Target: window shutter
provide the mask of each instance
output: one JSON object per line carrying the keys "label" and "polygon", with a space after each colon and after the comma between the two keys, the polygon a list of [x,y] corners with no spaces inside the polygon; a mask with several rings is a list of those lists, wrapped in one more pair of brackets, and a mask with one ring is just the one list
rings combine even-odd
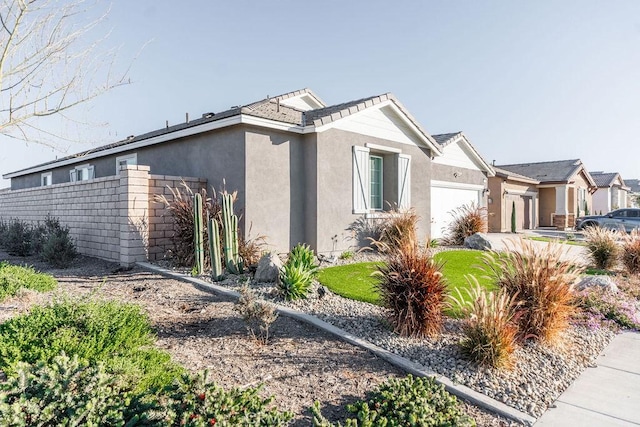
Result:
{"label": "window shutter", "polygon": [[88,179],[93,179],[94,177],[94,166],[91,166],[87,168],[88,176],[87,180]]}
{"label": "window shutter", "polygon": [[77,179],[77,174],[75,169],[69,170],[70,182],[75,182]]}
{"label": "window shutter", "polygon": [[399,154],[397,156],[398,168],[397,166],[398,174],[398,199],[397,203],[399,209],[409,209],[411,206],[411,176],[410,169],[411,155]]}
{"label": "window shutter", "polygon": [[352,177],[353,191],[353,213],[367,213],[369,210],[369,181],[370,183],[369,174],[369,149],[365,147],[353,146],[353,173]]}

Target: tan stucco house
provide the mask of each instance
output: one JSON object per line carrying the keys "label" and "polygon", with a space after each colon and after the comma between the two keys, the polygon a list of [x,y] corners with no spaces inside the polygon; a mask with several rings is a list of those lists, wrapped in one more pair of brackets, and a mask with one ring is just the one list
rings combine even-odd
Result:
{"label": "tan stucco house", "polygon": [[597,189],[593,195],[593,206],[592,213],[600,213],[605,214],[616,209],[628,207],[628,196],[630,189],[625,183],[620,174],[615,172],[611,173],[606,173],[601,171],[589,172],[596,183]]}
{"label": "tan stucco house", "polygon": [[[575,224],[576,214],[584,214],[586,208],[593,212],[592,195],[598,187],[580,159],[568,160],[504,165],[495,166],[506,174],[512,174],[512,181],[515,176],[525,177],[537,183],[537,216],[532,221],[542,227],[554,227],[561,230],[573,228]],[[536,201],[532,199],[533,207],[533,212],[535,212]],[[504,177],[496,176],[495,181]],[[533,198],[533,190],[528,190]]]}
{"label": "tan stucco house", "polygon": [[[238,190],[243,230],[266,235],[270,244],[279,251],[285,251],[301,241],[307,243],[320,252],[341,251],[353,246],[349,226],[361,217],[372,218],[382,215],[394,204],[403,208],[414,207],[422,219],[419,225],[420,236],[429,236],[431,232],[431,210],[433,181],[444,183],[453,190],[473,190],[473,198],[481,202],[487,176],[491,170],[461,134],[444,143],[436,141],[391,93],[328,106],[308,88],[215,113],[206,113],[194,120],[135,136],[82,153],[6,174],[4,178],[11,178],[11,191],[0,194],[0,218],[17,217],[37,189],[42,195],[83,184],[88,185],[74,214],[84,228],[74,229],[77,237],[89,232],[94,215],[100,215],[99,209],[92,209],[93,188],[99,189],[104,180],[117,179],[123,168],[140,170],[130,172],[129,187],[139,180],[137,173],[150,177],[156,186],[172,177],[191,177],[209,187],[220,188],[224,180],[228,190]],[[138,211],[158,216],[159,209],[151,194],[146,200],[129,196],[129,205],[137,204]],[[68,210],[57,208],[54,213],[64,222]],[[440,162],[444,151],[455,152],[450,161]],[[6,194],[12,194],[11,204],[1,203]],[[30,218],[37,221],[35,212]]]}
{"label": "tan stucco house", "polygon": [[490,194],[488,198],[489,232],[511,232],[511,224],[512,212],[515,208],[516,231],[534,229],[539,226],[539,193],[538,186],[540,181],[494,166],[495,176],[489,178],[489,186]]}

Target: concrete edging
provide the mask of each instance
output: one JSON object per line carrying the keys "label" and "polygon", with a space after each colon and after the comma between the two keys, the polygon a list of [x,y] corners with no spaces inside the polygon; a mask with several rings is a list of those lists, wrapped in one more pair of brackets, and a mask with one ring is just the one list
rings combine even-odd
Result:
{"label": "concrete edging", "polygon": [[[439,383],[443,385],[447,391],[489,411],[526,425],[532,426],[537,419],[529,415],[463,385],[455,383],[448,378],[434,372],[421,365],[353,335],[310,314],[303,313],[285,306],[274,304],[279,314],[304,322],[334,335],[345,341],[369,351],[379,357],[415,376],[428,376],[433,377]],[[224,287],[192,277],[186,274],[171,271],[146,262],[138,262],[138,266],[171,278],[188,282],[202,290],[235,299],[239,298],[239,293]]]}

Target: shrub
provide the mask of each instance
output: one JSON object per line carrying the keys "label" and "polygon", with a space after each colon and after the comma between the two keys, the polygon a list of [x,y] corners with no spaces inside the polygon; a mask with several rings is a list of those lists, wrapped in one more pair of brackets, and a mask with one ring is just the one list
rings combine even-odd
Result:
{"label": "shrub", "polygon": [[54,277],[43,273],[36,272],[33,268],[11,265],[3,261],[0,265],[0,301],[3,301],[7,297],[16,295],[20,289],[30,289],[41,292],[44,292],[55,289],[57,282]]}
{"label": "shrub", "polygon": [[441,272],[442,264],[438,263],[425,251],[420,250],[416,242],[406,240],[400,248],[388,254],[386,262],[378,266],[376,287],[383,305],[390,309],[389,320],[395,331],[403,336],[420,337],[436,335],[440,330],[442,323],[442,313],[446,289],[446,284]]}
{"label": "shrub", "polygon": [[633,297],[627,296],[623,293],[614,294],[601,289],[588,289],[581,293],[578,300],[580,307],[587,312],[600,317],[614,322],[619,326],[624,328],[640,330],[640,312],[638,309],[637,304]]}
{"label": "shrub", "polygon": [[306,298],[310,290],[314,277],[313,272],[305,268],[303,264],[287,262],[283,266],[280,272],[278,288],[283,298],[288,301],[302,298]]}
{"label": "shrub", "polygon": [[621,261],[627,271],[632,274],[636,274],[640,273],[640,229],[635,229],[628,235],[623,236]]}
{"label": "shrub", "polygon": [[244,265],[248,267],[257,266],[267,245],[266,236],[260,235],[253,237],[247,237],[251,235],[251,226],[247,236],[245,239],[244,233],[239,233],[238,246],[238,251],[240,258],[244,261]]}
{"label": "shrub", "polygon": [[240,296],[235,306],[236,311],[241,315],[246,323],[249,331],[253,337],[264,344],[268,343],[270,325],[277,319],[278,315],[273,305],[262,301],[259,301],[254,293],[245,284],[240,291]]}
{"label": "shrub", "polygon": [[33,250],[32,244],[33,230],[31,225],[14,218],[8,225],[6,231],[4,234],[4,247],[10,255],[25,257],[31,254]]}
{"label": "shrub", "polygon": [[318,266],[316,262],[315,255],[314,251],[308,245],[298,244],[290,251],[287,263],[296,266],[301,266],[304,270],[309,272],[314,275],[317,271]]}
{"label": "shrub", "polygon": [[339,259],[344,260],[348,260],[353,258],[354,256],[354,255],[353,251],[347,250],[345,251],[344,251],[340,254]]}
{"label": "shrub", "polygon": [[215,425],[230,426],[286,426],[294,416],[288,412],[282,412],[269,408],[273,398],[261,398],[259,394],[262,387],[244,389],[236,388],[226,391],[215,384],[208,381],[206,373],[196,376],[183,375],[165,392],[159,403],[165,408],[166,413],[163,425],[176,426],[211,426]]}
{"label": "shrub", "polygon": [[8,374],[15,372],[18,362],[35,363],[39,361],[49,362],[61,352],[71,355],[75,355],[93,365],[102,362],[109,372],[120,373],[139,389],[162,387],[171,383],[174,376],[182,372],[181,368],[171,362],[168,354],[150,346],[155,341],[148,319],[136,305],[113,302],[83,302],[61,301],[46,307],[35,306],[30,313],[10,319],[0,325],[0,370]]}
{"label": "shrub", "polygon": [[[53,358],[49,366],[40,361],[36,365],[18,364],[17,375],[0,384],[0,426],[20,426],[31,425],[46,426],[89,425],[124,425],[128,422],[142,421],[145,417],[144,413],[133,414],[131,410],[132,395],[125,388],[125,384],[106,372],[102,365],[92,366],[76,357],[70,358],[63,354]],[[142,405],[132,405],[143,412],[147,409]]]}
{"label": "shrub", "polygon": [[550,243],[542,250],[535,248],[531,242],[521,239],[516,243],[511,243],[504,253],[493,252],[486,254],[485,260],[490,276],[513,298],[517,299],[519,306],[518,326],[520,339],[533,338],[547,342],[554,342],[560,332],[567,328],[570,316],[577,310],[572,286],[582,270],[569,262],[562,260],[563,251],[561,245]]}
{"label": "shrub", "polygon": [[417,242],[417,223],[420,219],[413,208],[408,210],[392,210],[385,219],[384,226],[380,237],[379,242],[375,242],[378,249],[383,252],[395,250],[399,248],[406,242]]}
{"label": "shrub", "polygon": [[382,218],[368,218],[362,215],[347,228],[351,233],[351,238],[356,241],[356,246],[362,248],[375,249],[375,246],[372,246],[372,242],[379,241],[387,221]]}
{"label": "shrub", "polygon": [[465,238],[480,232],[487,232],[488,228],[487,209],[484,207],[480,207],[473,203],[462,206],[449,213],[453,218],[447,228],[443,241],[446,245],[463,245]]}
{"label": "shrub", "polygon": [[[392,379],[382,384],[371,394],[366,402],[360,401],[352,405],[347,405],[348,411],[357,415],[355,419],[346,419],[346,426],[461,426],[476,426],[475,421],[467,415],[459,405],[456,397],[448,393],[443,385],[436,383],[435,379],[431,377],[416,378],[410,375],[402,379]],[[316,402],[311,409],[314,420],[314,426],[331,427],[331,423],[321,415],[320,404]]]}
{"label": "shrub", "polygon": [[617,242],[618,232],[604,228],[594,226],[588,227],[584,230],[584,235],[588,252],[591,259],[595,267],[599,269],[609,269],[614,266],[618,255],[619,249]]}
{"label": "shrub", "polygon": [[44,242],[40,251],[40,257],[46,262],[54,267],[63,268],[68,267],[78,254],[74,243],[69,235],[69,229],[65,227],[52,233],[48,234]]}
{"label": "shrub", "polygon": [[470,300],[452,298],[466,318],[463,325],[464,337],[460,344],[464,354],[472,360],[480,364],[498,368],[507,368],[512,365],[511,356],[515,349],[518,329],[516,312],[517,306],[516,298],[508,294],[504,288],[496,292],[488,292],[481,288],[476,278],[472,277],[474,284],[469,292]]}

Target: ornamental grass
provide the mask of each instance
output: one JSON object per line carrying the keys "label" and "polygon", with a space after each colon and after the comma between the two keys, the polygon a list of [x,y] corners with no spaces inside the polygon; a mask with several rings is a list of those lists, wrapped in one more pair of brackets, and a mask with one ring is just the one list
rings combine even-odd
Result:
{"label": "ornamental grass", "polygon": [[621,251],[621,261],[628,273],[633,274],[640,274],[640,229],[635,229],[630,234],[623,236]]}
{"label": "ornamental grass", "polygon": [[445,233],[443,243],[447,245],[455,245],[460,246],[464,244],[464,239],[477,233],[486,233],[488,230],[488,222],[487,209],[484,207],[479,207],[477,204],[473,203],[463,205],[449,213],[453,218],[449,224]]}
{"label": "ornamental grass", "polygon": [[552,344],[568,326],[570,317],[577,312],[577,304],[572,287],[582,270],[570,262],[562,259],[564,252],[560,244],[549,243],[541,250],[535,248],[532,242],[521,239],[508,243],[506,252],[491,252],[485,255],[485,264],[490,275],[500,288],[518,302],[518,336],[519,340],[532,339]]}
{"label": "ornamental grass", "polygon": [[589,256],[595,268],[605,270],[610,269],[615,266],[619,252],[619,247],[617,242],[619,235],[617,231],[595,226],[585,228],[583,235],[584,235]]}

